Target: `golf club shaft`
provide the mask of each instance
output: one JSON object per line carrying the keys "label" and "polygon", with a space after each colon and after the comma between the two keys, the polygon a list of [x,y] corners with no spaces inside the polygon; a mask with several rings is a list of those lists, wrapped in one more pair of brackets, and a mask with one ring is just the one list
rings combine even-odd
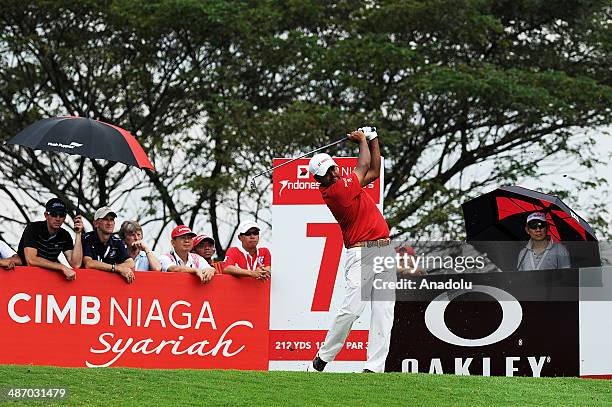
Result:
{"label": "golf club shaft", "polygon": [[270,172],[276,169],[284,166],[309,155],[328,148],[345,141],[348,140],[348,136],[341,139],[311,151],[303,154],[288,161],[274,167],[268,170],[262,172],[252,177],[251,183],[256,178]]}

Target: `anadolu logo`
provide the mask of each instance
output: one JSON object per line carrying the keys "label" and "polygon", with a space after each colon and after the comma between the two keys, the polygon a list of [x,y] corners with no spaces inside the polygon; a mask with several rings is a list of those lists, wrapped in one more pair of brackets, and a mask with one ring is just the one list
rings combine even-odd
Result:
{"label": "anadolu logo", "polygon": [[[458,290],[444,293],[435,298],[428,306],[425,313],[425,323],[429,331],[439,339],[447,343],[459,346],[472,347],[487,346],[501,341],[512,335],[521,324],[523,315],[521,306],[515,297],[503,290],[490,286],[474,285],[471,290]],[[480,292],[489,295],[497,300],[501,307],[502,311],[502,320],[496,330],[492,333],[482,338],[474,339],[463,338],[453,333],[447,326],[444,318],[444,314],[447,307],[454,299],[469,292]]]}

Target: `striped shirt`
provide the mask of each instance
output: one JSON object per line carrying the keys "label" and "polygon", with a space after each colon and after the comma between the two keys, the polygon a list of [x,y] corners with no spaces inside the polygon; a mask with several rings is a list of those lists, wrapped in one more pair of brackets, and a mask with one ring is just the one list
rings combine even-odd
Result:
{"label": "striped shirt", "polygon": [[73,250],[74,246],[72,238],[68,232],[61,227],[55,235],[50,235],[48,230],[46,221],[33,222],[27,225],[22,235],[18,248],[18,253],[23,263],[26,264],[24,249],[28,247],[37,249],[37,256],[53,262],[58,262],[58,257],[61,252]]}

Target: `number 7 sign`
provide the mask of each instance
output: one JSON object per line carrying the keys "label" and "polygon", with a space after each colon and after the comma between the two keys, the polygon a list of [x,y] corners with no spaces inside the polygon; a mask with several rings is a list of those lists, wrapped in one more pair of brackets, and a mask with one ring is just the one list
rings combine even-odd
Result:
{"label": "number 7 sign", "polygon": [[343,240],[340,227],[337,223],[309,223],[307,226],[307,237],[321,237],[325,238],[325,242],[312,302],[311,311],[329,311],[341,257],[343,245]]}
{"label": "number 7 sign", "polygon": [[[279,168],[273,172],[272,241],[272,273],[270,307],[270,370],[303,370],[305,361],[312,360],[335,316],[342,303],[345,283],[343,273],[343,241],[340,228],[322,199],[318,184],[307,171],[308,157]],[[347,342],[347,349],[342,350],[338,356],[342,363],[333,365],[340,371],[349,371],[362,367],[358,361],[364,361],[370,311],[369,306],[355,324]],[[338,164],[341,176],[348,176],[354,168],[358,159],[340,157],[333,160]],[[380,179],[364,190],[381,206],[382,179]],[[277,159],[272,162],[275,166],[287,161],[287,159]]]}

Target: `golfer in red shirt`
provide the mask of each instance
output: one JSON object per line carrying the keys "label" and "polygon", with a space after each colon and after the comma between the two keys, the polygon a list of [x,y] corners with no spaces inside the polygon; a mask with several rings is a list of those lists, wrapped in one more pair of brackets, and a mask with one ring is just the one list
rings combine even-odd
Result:
{"label": "golfer in red shirt", "polygon": [[353,324],[360,316],[369,302],[371,306],[371,317],[367,351],[367,360],[363,372],[383,372],[390,342],[390,337],[394,314],[395,294],[393,290],[377,290],[374,281],[378,279],[387,282],[396,282],[396,268],[375,267],[377,257],[381,259],[395,256],[395,252],[390,243],[388,225],[371,197],[362,189],[380,176],[381,164],[380,150],[376,130],[371,128],[363,128],[348,135],[349,139],[359,144],[359,155],[357,165],[353,173],[346,177],[340,177],[338,166],[328,154],[317,154],[309,161],[309,170],[320,184],[319,188],[323,198],[341,228],[346,249],[345,277],[346,281],[346,291],[344,300],[326,337],[323,345],[308,370],[322,371],[327,363],[331,362],[341,350]]}

